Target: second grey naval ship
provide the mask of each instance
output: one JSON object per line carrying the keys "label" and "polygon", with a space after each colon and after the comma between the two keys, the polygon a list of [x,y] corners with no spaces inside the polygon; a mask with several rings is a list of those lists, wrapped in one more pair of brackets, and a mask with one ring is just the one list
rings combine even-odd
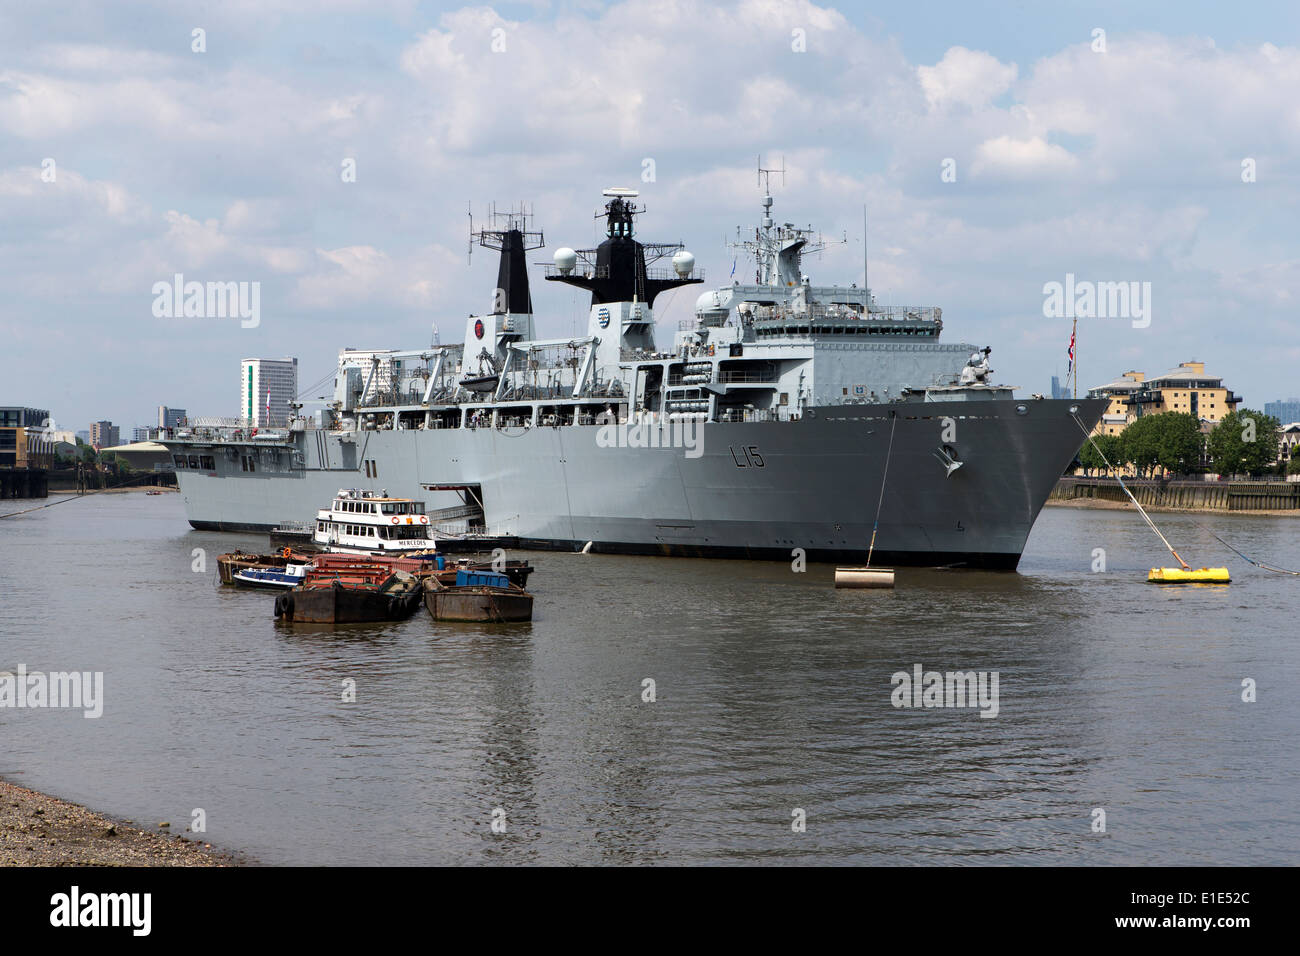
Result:
{"label": "second grey naval ship", "polygon": [[656,344],[654,304],[666,291],[704,282],[693,256],[677,243],[643,243],[636,236],[637,192],[618,188],[604,191],[605,238],[596,249],[559,248],[544,279],[577,287],[591,295],[585,335],[537,339],[525,255],[545,243],[523,214],[505,214],[472,238],[501,254],[493,311],[467,320],[463,343],[412,350],[341,351],[331,405],[271,429],[233,420],[203,420],[161,438],[173,455],[189,521],[197,529],[256,531],[310,519],[343,488],[362,488],[432,503],[431,519],[453,531],[479,527],[517,538],[521,548],[790,560],[798,548],[812,561],[859,561],[865,557],[884,484],[874,559],[885,564],[1015,569],[1040,508],[1104,410],[1105,400],[1016,399],[1012,386],[994,384],[988,348],[939,342],[943,323],[939,307],[880,307],[866,286],[816,286],[802,273],[802,258],[820,245],[812,230],[773,222],[771,188],[764,189],[762,222],[741,245],[755,263],[754,279],[704,292],[668,348]]}

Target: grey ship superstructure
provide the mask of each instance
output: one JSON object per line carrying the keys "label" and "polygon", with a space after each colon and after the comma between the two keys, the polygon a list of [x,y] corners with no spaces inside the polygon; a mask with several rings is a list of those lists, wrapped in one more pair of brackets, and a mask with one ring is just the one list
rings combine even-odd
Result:
{"label": "grey ship superstructure", "polygon": [[395,495],[431,501],[431,519],[519,537],[521,546],[649,554],[789,559],[798,548],[811,560],[859,560],[865,556],[882,482],[885,488],[875,557],[885,563],[1014,569],[1038,512],[1085,437],[1101,415],[1105,401],[1016,400],[1011,387],[993,383],[988,348],[939,342],[944,320],[938,307],[879,307],[866,286],[814,286],[802,272],[802,256],[817,242],[811,231],[773,222],[770,189],[763,198],[763,220],[744,247],[755,259],[755,281],[704,292],[669,348],[656,344],[654,307],[663,292],[704,281],[692,255],[679,244],[645,244],[636,237],[637,193],[611,188],[604,193],[605,238],[595,250],[557,249],[544,278],[583,289],[591,295],[586,332],[573,338],[537,339],[524,255],[543,243],[522,214],[511,214],[475,239],[501,253],[493,310],[466,321],[464,343],[410,351],[341,351],[332,406],[256,436],[241,422],[208,422],[163,440],[173,452],[190,523],[201,529],[258,530],[310,517],[343,486],[385,488]]}

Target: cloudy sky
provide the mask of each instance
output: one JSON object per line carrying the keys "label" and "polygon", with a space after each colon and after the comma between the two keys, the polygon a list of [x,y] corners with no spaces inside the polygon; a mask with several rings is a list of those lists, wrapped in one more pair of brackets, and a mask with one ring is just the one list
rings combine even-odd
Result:
{"label": "cloudy sky", "polygon": [[[297,355],[303,388],[331,373],[339,347],[423,348],[436,322],[444,342],[459,341],[467,313],[488,308],[496,271],[491,251],[466,259],[467,204],[530,202],[548,243],[530,259],[543,262],[558,245],[589,246],[603,186],[634,185],[645,199],[642,239],[686,242],[712,280],[725,284],[734,257],[723,241],[758,218],[757,156],[789,170],[775,185],[776,215],[848,240],[805,263],[815,283],[861,279],[861,207],[868,207],[871,284],[881,303],[942,305],[946,339],[990,346],[998,379],[1038,393],[1065,369],[1070,320],[1043,316],[1045,282],[1077,280],[1151,282],[1151,321],[1080,319],[1082,385],[1104,383],[1130,367],[1157,372],[1200,358],[1252,405],[1299,393],[1300,52],[1294,3],[936,3],[818,5],[800,0],[545,2],[468,6],[388,0],[264,0],[5,3],[0,16],[0,403],[49,407],[60,427],[82,429],[99,417],[127,426],[151,421],[160,403],[207,415],[236,415],[240,358]],[[260,282],[262,321],[155,317],[153,286],[178,272],[188,280]],[[585,301],[534,276],[534,298],[541,334],[561,336],[585,325]],[[662,337],[689,315],[696,292],[685,289],[659,300]]]}

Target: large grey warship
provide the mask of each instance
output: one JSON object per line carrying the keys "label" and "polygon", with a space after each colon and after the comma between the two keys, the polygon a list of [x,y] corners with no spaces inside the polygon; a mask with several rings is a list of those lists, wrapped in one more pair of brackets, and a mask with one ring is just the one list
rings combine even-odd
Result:
{"label": "large grey warship", "polygon": [[467,318],[463,345],[340,353],[332,405],[255,434],[246,421],[204,420],[160,438],[173,455],[189,521],[197,529],[252,531],[308,520],[344,486],[429,501],[450,531],[477,526],[517,538],[521,548],[788,560],[801,548],[808,561],[857,561],[865,556],[884,482],[875,559],[889,564],[1014,569],[1040,508],[1106,406],[1103,400],[1016,399],[1012,387],[993,383],[988,348],[939,342],[943,322],[940,308],[879,306],[867,286],[816,286],[802,273],[802,258],[819,242],[812,230],[773,222],[771,188],[764,190],[762,222],[742,245],[755,262],[754,282],[737,282],[699,295],[693,321],[682,322],[669,349],[656,345],[654,303],[666,291],[704,281],[692,255],[677,243],[642,243],[634,233],[641,207],[633,189],[604,192],[605,237],[597,249],[559,248],[544,277],[591,294],[586,334],[567,338],[536,339],[525,253],[544,244],[523,214],[507,214],[473,237],[501,254],[493,312]]}

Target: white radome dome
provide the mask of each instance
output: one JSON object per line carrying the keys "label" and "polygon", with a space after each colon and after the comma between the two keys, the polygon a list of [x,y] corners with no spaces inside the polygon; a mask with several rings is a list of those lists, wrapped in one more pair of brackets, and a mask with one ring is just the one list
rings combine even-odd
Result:
{"label": "white radome dome", "polygon": [[573,271],[577,264],[577,254],[572,248],[566,247],[562,247],[557,249],[553,256],[554,262],[557,268],[561,273],[566,275]]}
{"label": "white radome dome", "polygon": [[697,299],[695,307],[696,312],[707,312],[726,311],[730,309],[732,294],[730,289],[705,291]]}
{"label": "white radome dome", "polygon": [[672,264],[675,271],[679,276],[684,277],[688,275],[693,271],[695,263],[695,257],[688,250],[681,250],[672,257]]}

